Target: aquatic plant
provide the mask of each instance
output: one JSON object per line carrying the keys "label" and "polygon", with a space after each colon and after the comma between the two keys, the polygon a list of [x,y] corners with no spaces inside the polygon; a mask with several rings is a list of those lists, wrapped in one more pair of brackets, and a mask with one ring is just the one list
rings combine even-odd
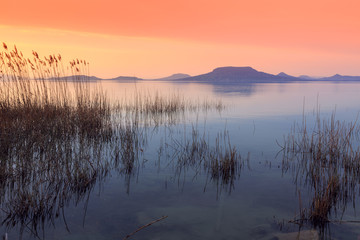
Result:
{"label": "aquatic plant", "polygon": [[305,116],[301,125],[295,126],[284,142],[283,149],[283,172],[292,171],[295,183],[299,186],[307,186],[311,191],[313,195],[308,207],[300,210],[299,214],[300,218],[293,221],[301,224],[308,222],[313,226],[319,228],[323,234],[329,222],[338,221],[331,216],[334,214],[336,218],[338,210],[345,211],[347,204],[351,201],[354,207],[357,193],[359,189],[360,165],[360,155],[359,130],[356,122],[341,122],[335,119],[335,113],[333,113],[330,119],[321,120],[319,111],[315,123],[310,131]]}
{"label": "aquatic plant", "polygon": [[210,136],[208,136],[205,132],[201,134],[197,128],[193,126],[191,132],[190,137],[185,136],[183,140],[177,139],[172,139],[171,143],[166,143],[166,148],[170,148],[171,154],[169,154],[169,161],[175,163],[176,174],[178,178],[188,170],[191,169],[194,173],[196,175],[204,171],[209,178],[211,182],[230,193],[234,186],[234,182],[240,174],[240,171],[244,164],[240,154],[237,149],[231,143],[228,131],[224,130],[224,132],[218,133],[214,140],[214,144],[211,144]]}
{"label": "aquatic plant", "polygon": [[[129,193],[131,177],[139,170],[139,158],[142,154],[147,143],[147,127],[177,122],[179,117],[187,111],[206,110],[210,108],[222,109],[222,104],[211,104],[205,101],[200,105],[195,105],[179,95],[164,96],[159,93],[152,95],[137,95],[136,102],[110,102],[106,93],[102,90],[101,85],[88,81],[88,62],[76,59],[70,62],[68,67],[64,66],[61,55],[51,55],[42,58],[34,50],[32,59],[26,58],[15,46],[12,51],[3,43],[4,51],[0,52],[0,209],[1,222],[8,228],[19,227],[21,236],[24,230],[41,239],[39,231],[42,230],[45,239],[45,225],[54,224],[56,219],[62,216],[65,226],[69,229],[63,209],[71,202],[78,204],[82,202],[86,205],[90,195],[97,183],[100,184],[112,170],[125,177],[125,183]],[[72,72],[72,77],[66,77],[66,69]],[[226,178],[232,178],[232,169]]]}
{"label": "aquatic plant", "polygon": [[132,119],[137,119],[139,124],[146,126],[158,126],[164,124],[168,124],[173,125],[179,123],[179,121],[184,120],[184,116],[185,112],[194,112],[214,110],[221,112],[225,107],[221,100],[214,101],[204,100],[192,101],[184,98],[184,96],[179,93],[161,93],[157,91],[153,92],[136,91],[133,96],[127,96],[115,104],[115,109],[120,112],[121,115],[126,116],[131,116]]}
{"label": "aquatic plant", "polygon": [[[121,165],[115,164],[114,157],[116,153],[114,146],[120,146],[129,145],[128,139],[118,138],[123,132],[127,133],[135,130],[116,126],[112,122],[112,108],[105,93],[99,88],[91,88],[86,75],[77,75],[73,78],[63,78],[64,70],[61,56],[52,55],[42,58],[34,51],[32,59],[25,58],[21,52],[15,48],[11,50],[3,43],[4,51],[0,53],[0,171],[0,204],[2,224],[9,228],[19,225],[21,231],[28,230],[32,234],[39,237],[38,230],[43,228],[47,222],[54,224],[56,218],[62,215],[66,226],[63,210],[73,199],[76,204],[86,200],[97,182],[105,178],[110,170],[116,167],[123,168],[129,168],[123,159]],[[87,63],[82,60],[76,60],[69,62],[72,73],[80,73],[86,70]],[[121,157],[127,158],[129,154]],[[128,170],[125,174],[131,174]]]}

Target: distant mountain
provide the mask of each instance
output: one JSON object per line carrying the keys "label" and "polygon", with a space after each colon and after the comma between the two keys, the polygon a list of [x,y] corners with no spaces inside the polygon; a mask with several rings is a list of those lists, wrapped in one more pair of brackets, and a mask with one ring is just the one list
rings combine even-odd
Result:
{"label": "distant mountain", "polygon": [[337,75],[334,75],[330,77],[325,77],[317,79],[317,80],[324,81],[360,81],[360,76],[348,76],[336,74]]}
{"label": "distant mountain", "polygon": [[155,79],[150,79],[153,80],[175,80],[182,79],[186,78],[191,77],[190,75],[181,73],[176,73],[178,74],[174,74],[166,77]]}
{"label": "distant mountain", "polygon": [[[149,80],[158,80],[186,82],[192,81],[197,82],[203,82],[215,84],[236,84],[240,82],[243,83],[281,82],[308,81],[337,81],[341,82],[348,81],[360,81],[360,76],[349,76],[337,74],[329,77],[314,77],[303,75],[295,77],[282,72],[276,75],[271,74],[255,70],[251,67],[219,67],[208,73],[195,76],[191,76],[187,74],[179,73],[171,75],[167,77],[155,79],[146,79]],[[87,80],[92,81],[105,80],[94,76],[76,75],[57,78],[49,78],[49,80],[63,80],[72,81]],[[131,81],[146,80],[133,76],[119,76],[115,78],[106,79],[106,80]]]}
{"label": "distant mountain", "polygon": [[307,75],[301,75],[297,78],[309,80],[315,80],[319,78],[309,76]]}
{"label": "distant mountain", "polygon": [[258,71],[250,67],[222,67],[214,69],[212,72],[196,76],[185,78],[181,80],[188,81],[196,81],[209,82],[220,83],[249,82],[275,82],[292,81],[301,80],[297,78],[290,76],[286,74],[275,75],[263,72]]}
{"label": "distant mountain", "polygon": [[277,74],[277,76],[282,77],[289,77],[293,78],[294,77],[283,72],[279,72],[281,73]]}
{"label": "distant mountain", "polygon": [[70,75],[72,76],[68,76],[56,78],[54,77],[48,79],[51,80],[62,80],[75,81],[84,80],[91,81],[95,81],[102,80],[102,79],[95,76],[79,75]]}
{"label": "distant mountain", "polygon": [[115,78],[107,79],[108,80],[120,80],[129,81],[138,80],[142,80],[144,79],[132,76],[119,76]]}

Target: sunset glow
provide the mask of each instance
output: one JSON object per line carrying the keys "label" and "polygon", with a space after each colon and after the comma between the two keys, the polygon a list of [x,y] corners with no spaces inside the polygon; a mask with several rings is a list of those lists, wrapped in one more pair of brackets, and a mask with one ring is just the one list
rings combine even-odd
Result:
{"label": "sunset glow", "polygon": [[30,54],[32,49],[36,49],[40,54],[61,53],[69,59],[76,57],[87,59],[91,65],[91,74],[106,78],[121,75],[136,76],[144,78],[156,78],[180,72],[192,75],[204,73],[221,66],[251,66],[261,71],[277,74],[282,71],[294,75],[305,74],[319,76],[327,76],[339,73],[345,75],[360,75],[360,17],[358,13],[360,2],[353,0],[336,1],[332,0],[304,1],[267,0],[247,1],[225,0],[221,1],[211,0],[182,0],[126,1],[104,0],[76,1],[64,0],[49,1],[41,0],[23,1],[7,1],[1,4],[4,10],[0,16],[0,40],[11,46],[15,44],[26,54]]}

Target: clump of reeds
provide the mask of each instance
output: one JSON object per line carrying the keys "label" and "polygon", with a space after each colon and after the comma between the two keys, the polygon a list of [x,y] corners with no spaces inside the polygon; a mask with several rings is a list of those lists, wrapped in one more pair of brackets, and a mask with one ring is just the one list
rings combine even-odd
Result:
{"label": "clump of reeds", "polygon": [[195,174],[199,174],[204,170],[213,183],[219,184],[230,193],[234,186],[234,182],[239,175],[240,171],[244,164],[239,153],[235,147],[231,145],[229,134],[226,130],[222,133],[220,133],[216,136],[214,145],[210,144],[210,139],[208,135],[204,133],[202,135],[197,129],[193,127],[191,133],[190,138],[186,138],[183,142],[176,139],[173,140],[172,144],[169,144],[173,152],[171,156],[172,161],[175,161],[176,165],[176,174],[180,176],[182,172],[184,172],[190,168]]}
{"label": "clump of reeds", "polygon": [[[52,55],[42,58],[34,50],[32,59],[26,58],[15,47],[12,51],[3,43],[4,51],[0,52],[0,202],[2,224],[10,228],[19,225],[22,230],[27,229],[38,238],[38,230],[43,229],[46,224],[55,223],[55,219],[62,215],[65,223],[64,208],[73,200],[76,204],[87,200],[96,183],[102,181],[112,169],[125,176],[129,191],[130,178],[139,165],[139,158],[146,143],[146,128],[149,124],[149,118],[156,125],[177,121],[178,116],[189,110],[209,109],[213,107],[220,110],[224,106],[220,103],[212,105],[208,102],[196,105],[187,102],[179,95],[167,97],[158,95],[138,96],[135,105],[127,104],[112,105],[101,88],[94,88],[87,79],[88,63],[78,59],[71,61],[69,67],[73,77],[64,77],[66,73],[61,55]],[[193,153],[191,162],[195,162],[202,150],[207,163],[200,161],[206,169],[211,169],[210,159],[219,163],[213,164],[211,178],[215,180],[220,180],[226,184],[234,179],[241,164],[239,164],[240,156],[233,148],[227,148],[217,154],[218,149],[207,146],[198,146],[197,140],[185,148]]]}
{"label": "clump of reeds", "polygon": [[[111,125],[111,108],[106,96],[100,89],[91,89],[85,75],[79,75],[70,81],[61,77],[65,74],[61,56],[52,55],[42,58],[34,51],[32,59],[26,58],[15,46],[12,51],[3,43],[4,51],[0,52],[0,193],[0,202],[2,223],[9,227],[20,224],[22,229],[27,228],[36,236],[39,228],[47,222],[53,222],[61,213],[64,207],[73,199],[77,203],[89,194],[95,183],[99,178],[103,178],[109,170],[109,161],[103,161],[110,156],[108,142],[114,142],[115,131]],[[73,74],[85,71],[88,64],[82,60],[75,60],[70,62],[70,68]]]}
{"label": "clump of reeds", "polygon": [[216,101],[210,101],[206,100],[200,101],[191,101],[184,98],[184,96],[178,93],[166,94],[157,91],[153,93],[147,92],[135,92],[133,99],[128,99],[123,101],[119,103],[118,107],[125,110],[130,111],[148,114],[155,114],[170,113],[179,112],[187,110],[192,111],[206,110],[213,109],[220,110],[224,109],[224,104],[220,100]]}
{"label": "clump of reeds", "polygon": [[220,100],[215,101],[205,100],[192,101],[184,98],[184,96],[178,93],[167,94],[156,91],[157,92],[135,92],[134,96],[121,101],[116,105],[116,109],[126,116],[132,115],[133,117],[138,118],[140,123],[146,126],[153,125],[158,126],[162,124],[175,124],[184,118],[184,114],[187,112],[194,112],[214,110],[221,111],[226,107]]}
{"label": "clump of reeds", "polygon": [[225,146],[219,144],[218,138],[216,141],[217,143],[215,147],[210,153],[210,162],[209,160],[211,177],[213,179],[221,179],[224,184],[228,184],[230,181],[232,186],[232,184],[242,166],[241,157],[236,148],[232,146],[229,141]]}
{"label": "clump of reeds", "polygon": [[329,120],[321,120],[319,112],[313,127],[310,131],[305,116],[302,124],[298,127],[294,127],[284,143],[283,150],[283,171],[292,170],[295,177],[296,184],[308,186],[314,194],[310,203],[310,207],[301,210],[301,218],[297,220],[301,222],[309,221],[313,226],[319,227],[322,233],[331,219],[331,214],[336,214],[337,209],[345,210],[346,206],[349,201],[355,204],[355,196],[359,187],[358,180],[360,176],[360,146],[356,121],[354,122],[341,122],[335,119],[334,113]]}
{"label": "clump of reeds", "polygon": [[[79,132],[90,134],[95,133],[107,125],[110,115],[109,104],[106,97],[102,91],[95,91],[91,92],[86,78],[78,79],[74,80],[71,84],[62,78],[64,71],[61,54],[57,56],[53,55],[42,58],[34,51],[33,54],[33,59],[25,58],[21,52],[15,47],[10,51],[4,43],[5,52],[0,52],[0,68],[1,72],[0,93],[0,97],[1,129],[9,131],[15,136],[22,137],[21,135],[29,136],[29,133],[42,131],[48,134],[50,130],[55,132],[52,136],[62,136],[66,133],[73,133]],[[78,59],[70,62],[70,68],[73,73],[78,73],[87,67],[87,62]],[[7,152],[4,148],[1,152]],[[51,79],[54,81],[47,81]]]}
{"label": "clump of reeds", "polygon": [[339,183],[339,179],[337,179],[337,176],[332,176],[327,183],[326,189],[321,189],[320,191],[316,191],[314,195],[310,209],[308,211],[308,217],[315,227],[319,225],[322,226],[326,223],[330,221],[329,217],[329,213],[330,213],[333,206],[337,204],[340,188]]}

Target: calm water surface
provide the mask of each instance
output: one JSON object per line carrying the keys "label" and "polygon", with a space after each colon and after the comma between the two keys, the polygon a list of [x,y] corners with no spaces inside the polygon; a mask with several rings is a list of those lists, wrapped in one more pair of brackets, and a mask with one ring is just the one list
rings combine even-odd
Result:
{"label": "calm water surface", "polygon": [[[309,202],[309,191],[306,186],[295,186],[292,171],[282,171],[282,155],[280,146],[296,121],[301,123],[304,113],[310,125],[315,120],[316,109],[320,108],[322,117],[329,118],[335,110],[337,119],[347,121],[355,121],[360,110],[360,83],[331,83],[247,84],[240,86],[226,86],[190,83],[155,82],[150,81],[128,82],[103,81],[102,86],[112,101],[131,102],[136,94],[156,94],[168,96],[179,95],[194,102],[211,101],[221,101],[226,108],[220,111],[215,109],[187,112],[179,117],[175,124],[169,124],[146,127],[146,141],[141,150],[136,170],[130,175],[114,170],[97,184],[85,198],[79,201],[71,201],[64,209],[64,215],[47,224],[38,237],[32,236],[30,229],[24,228],[23,239],[121,239],[139,227],[163,216],[167,218],[136,233],[132,239],[273,239],[289,232],[297,231],[300,226],[287,222],[296,218],[299,208],[299,197],[297,193],[301,190],[302,204],[306,206]],[[210,145],[214,145],[216,136],[227,131],[231,144],[241,155],[245,163],[232,185],[211,178],[208,173],[188,165],[180,169],[174,157],[174,146],[185,144],[194,129],[206,137]],[[360,232],[359,224],[353,223],[334,224],[329,225],[327,238],[342,239],[358,239]],[[355,209],[351,203],[332,218],[338,220],[357,220],[359,200],[357,195]],[[8,229],[2,228],[3,233],[8,232],[9,239],[19,238],[20,226]],[[311,226],[304,226],[302,230],[311,229]]]}

